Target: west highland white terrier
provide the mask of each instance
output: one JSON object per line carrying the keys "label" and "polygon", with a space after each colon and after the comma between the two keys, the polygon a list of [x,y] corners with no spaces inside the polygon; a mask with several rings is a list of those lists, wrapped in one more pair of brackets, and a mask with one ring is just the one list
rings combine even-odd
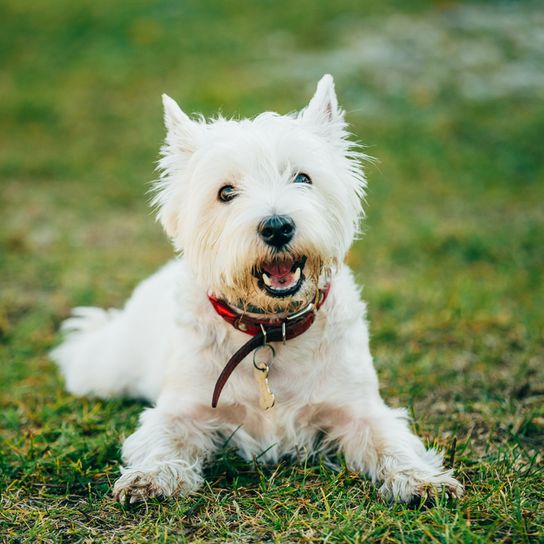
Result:
{"label": "west highland white terrier", "polygon": [[203,483],[203,466],[228,439],[244,458],[269,463],[285,456],[298,459],[321,452],[343,454],[348,469],[369,475],[383,497],[408,502],[432,492],[460,496],[464,488],[442,464],[442,456],[410,431],[405,410],[389,408],[381,398],[369,348],[366,309],[349,268],[343,262],[359,226],[365,183],[358,146],[349,140],[343,111],[338,107],[332,76],[323,76],[310,103],[299,114],[283,115],[267,112],[252,119],[190,119],[169,96],[163,96],[167,134],[160,161],[161,179],[156,183],[154,201],[160,222],[182,256],[140,284],[121,311],[78,307],[63,325],[67,339],[51,353],[65,377],[69,393],[104,398],[122,396],[148,399],[154,406],[143,411],[138,428],[122,445],[124,466],[113,490],[116,499],[132,503],[154,496],[168,497],[193,493]]}

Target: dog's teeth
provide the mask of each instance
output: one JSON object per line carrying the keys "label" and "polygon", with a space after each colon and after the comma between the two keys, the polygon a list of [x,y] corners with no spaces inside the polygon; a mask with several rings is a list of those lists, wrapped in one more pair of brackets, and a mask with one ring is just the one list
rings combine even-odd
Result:
{"label": "dog's teeth", "polygon": [[295,272],[294,275],[294,283],[298,282],[301,276],[301,271],[300,267],[298,267]]}
{"label": "dog's teeth", "polygon": [[262,276],[263,281],[269,288],[270,286],[271,288],[272,284],[270,277],[264,272],[263,271]]}

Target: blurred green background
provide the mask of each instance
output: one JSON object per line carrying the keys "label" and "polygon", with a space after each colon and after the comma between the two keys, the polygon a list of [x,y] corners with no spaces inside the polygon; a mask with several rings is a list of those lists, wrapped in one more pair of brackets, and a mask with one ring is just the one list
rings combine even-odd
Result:
{"label": "blurred green background", "polygon": [[[423,537],[446,541],[463,534],[467,541],[533,539],[541,529],[543,411],[542,308],[544,164],[544,8],[540,2],[370,1],[132,1],[4,0],[0,5],[0,444],[0,537],[41,539],[98,537],[108,539],[163,538],[163,534],[225,540],[329,538],[421,541]],[[116,507],[106,493],[117,471],[119,435],[129,433],[142,406],[137,403],[83,401],[67,396],[46,354],[55,341],[58,324],[74,305],[120,306],[135,285],[173,254],[148,207],[148,191],[163,134],[160,94],[166,91],[187,111],[250,117],[264,110],[288,112],[305,106],[321,74],[334,74],[339,98],[355,135],[379,161],[366,167],[369,183],[363,237],[348,256],[369,302],[373,349],[385,396],[392,405],[408,405],[416,417],[419,433],[448,449],[457,440],[457,471],[467,484],[467,497],[458,505],[439,508],[428,514],[380,504],[366,480],[343,486],[346,476],[330,476],[316,468],[309,483],[292,468],[285,468],[263,499],[258,486],[273,484],[259,475],[247,476],[237,497],[245,514],[230,510],[237,483],[222,481],[230,462],[222,461],[202,497],[167,505],[155,504],[147,517]],[[328,491],[338,499],[333,520],[301,503],[319,505]],[[280,483],[303,481],[308,490],[290,496]],[[263,506],[274,497],[287,509],[280,516]],[[197,507],[219,497],[226,498],[215,507]],[[308,517],[313,518],[313,537],[306,534]],[[113,521],[108,525],[100,514],[106,510]]]}

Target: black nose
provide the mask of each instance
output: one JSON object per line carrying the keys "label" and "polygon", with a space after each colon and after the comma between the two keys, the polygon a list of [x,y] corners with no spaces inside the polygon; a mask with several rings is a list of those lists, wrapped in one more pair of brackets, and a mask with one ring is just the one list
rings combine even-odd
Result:
{"label": "black nose", "polygon": [[289,243],[294,236],[295,228],[295,224],[291,217],[275,215],[274,216],[270,216],[262,220],[258,227],[259,234],[266,244],[274,247],[279,248]]}

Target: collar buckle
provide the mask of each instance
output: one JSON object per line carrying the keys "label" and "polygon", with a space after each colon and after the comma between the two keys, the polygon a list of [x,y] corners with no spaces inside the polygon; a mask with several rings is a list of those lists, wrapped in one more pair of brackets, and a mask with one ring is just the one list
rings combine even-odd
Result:
{"label": "collar buckle", "polygon": [[291,321],[292,321],[307,314],[308,313],[313,312],[315,307],[314,303],[310,302],[306,307],[299,311],[286,317],[284,322]]}

